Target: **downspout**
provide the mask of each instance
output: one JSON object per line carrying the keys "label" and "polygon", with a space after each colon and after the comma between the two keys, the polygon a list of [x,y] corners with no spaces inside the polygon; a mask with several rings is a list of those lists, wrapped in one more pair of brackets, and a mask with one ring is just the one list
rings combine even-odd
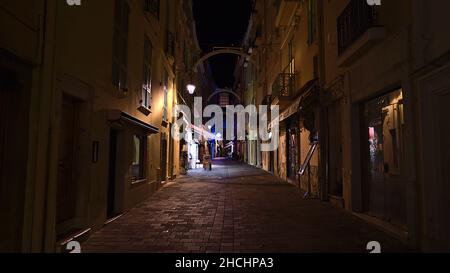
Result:
{"label": "downspout", "polygon": [[319,77],[318,81],[319,95],[320,117],[320,141],[321,145],[320,160],[320,175],[321,193],[320,193],[322,201],[328,201],[329,173],[329,136],[327,123],[328,117],[327,109],[323,100],[324,96],[324,87],[326,82],[325,57],[325,46],[326,38],[325,40],[324,21],[324,14],[323,1],[317,1],[318,26],[319,36],[318,34],[319,42],[319,53],[318,57],[319,61],[318,63],[319,67]]}

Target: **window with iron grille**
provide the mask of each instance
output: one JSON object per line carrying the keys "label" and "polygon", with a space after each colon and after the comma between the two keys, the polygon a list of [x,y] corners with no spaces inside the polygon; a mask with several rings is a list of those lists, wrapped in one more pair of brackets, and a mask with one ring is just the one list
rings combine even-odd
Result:
{"label": "window with iron grille", "polygon": [[288,45],[287,60],[287,65],[279,75],[275,81],[273,85],[273,94],[277,96],[284,97],[289,97],[293,95],[295,91],[296,77],[295,67],[294,48],[294,42],[292,38]]}
{"label": "window with iron grille", "polygon": [[121,90],[126,89],[127,81],[127,72],[128,50],[128,38],[129,16],[130,9],[128,3],[124,0],[116,0],[115,3],[114,31],[113,44],[112,71],[112,83]]}
{"label": "window with iron grille", "polygon": [[296,74],[290,72],[290,66],[288,66],[282,71],[284,72],[280,73],[274,82],[272,88],[272,93],[274,96],[287,97],[294,95],[295,91],[296,78]]}
{"label": "window with iron grille", "polygon": [[145,36],[144,45],[144,52],[143,75],[143,87],[142,102],[143,106],[144,106],[149,109],[151,108],[151,93],[152,85],[151,81],[152,73],[152,54],[153,48],[152,44],[150,40],[147,36]]}
{"label": "window with iron grille", "polygon": [[376,19],[375,7],[368,5],[366,1],[356,0],[351,0],[337,20],[338,44],[338,50],[340,55],[349,47],[359,38],[370,28],[375,25]]}
{"label": "window with iron grille", "polygon": [[160,15],[160,0],[144,0],[144,10],[150,13],[155,16],[155,17],[159,19]]}

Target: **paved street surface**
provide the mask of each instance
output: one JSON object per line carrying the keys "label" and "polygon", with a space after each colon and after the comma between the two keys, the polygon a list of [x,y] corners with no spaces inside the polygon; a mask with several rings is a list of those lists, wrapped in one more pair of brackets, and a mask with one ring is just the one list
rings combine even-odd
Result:
{"label": "paved street surface", "polygon": [[369,241],[380,241],[383,252],[402,252],[408,250],[403,244],[347,212],[315,200],[304,200],[298,189],[259,169],[231,161],[222,160],[216,161],[212,172],[206,172],[201,169],[192,171],[188,175],[168,184],[148,200],[130,211],[124,216],[93,235],[83,246],[83,252],[192,252],[196,253],[211,252],[259,253],[264,252],[366,252],[366,246]]}

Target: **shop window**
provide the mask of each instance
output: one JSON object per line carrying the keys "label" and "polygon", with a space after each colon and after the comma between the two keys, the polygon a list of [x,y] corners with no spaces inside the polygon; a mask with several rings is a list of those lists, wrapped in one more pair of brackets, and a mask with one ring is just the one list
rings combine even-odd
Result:
{"label": "shop window", "polygon": [[382,174],[393,176],[402,174],[402,164],[404,161],[404,125],[405,127],[404,117],[403,94],[401,89],[371,101],[366,104],[366,112],[368,123],[369,153],[369,168],[371,176]]}

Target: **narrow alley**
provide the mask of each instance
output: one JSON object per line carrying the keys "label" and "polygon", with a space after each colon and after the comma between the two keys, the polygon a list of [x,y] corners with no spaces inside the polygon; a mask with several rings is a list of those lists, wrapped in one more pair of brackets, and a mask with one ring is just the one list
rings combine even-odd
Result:
{"label": "narrow alley", "polygon": [[189,175],[169,183],[161,190],[125,215],[93,235],[83,246],[83,252],[127,252],[210,253],[254,253],[275,252],[279,253],[314,252],[367,252],[366,246],[369,241],[380,241],[383,252],[404,252],[408,249],[401,243],[347,212],[333,207],[329,204],[313,200],[304,200],[298,189],[257,168],[224,159],[214,161],[213,172],[207,172],[202,169],[191,171]]}
{"label": "narrow alley", "polygon": [[157,262],[161,256],[171,256],[167,263],[170,267],[185,254],[257,254],[336,253],[450,253],[450,175],[447,164],[450,160],[450,18],[450,1],[438,0],[132,0],[30,0],[24,1],[0,0],[0,226],[0,253],[156,253]]}

